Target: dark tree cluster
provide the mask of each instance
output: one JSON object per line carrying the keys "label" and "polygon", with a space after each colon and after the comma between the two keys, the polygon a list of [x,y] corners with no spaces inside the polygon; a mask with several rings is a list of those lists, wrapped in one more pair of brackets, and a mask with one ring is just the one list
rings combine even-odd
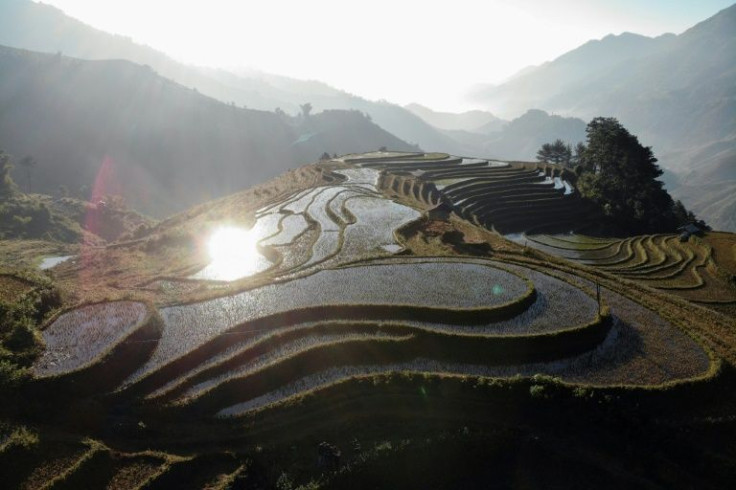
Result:
{"label": "dark tree cluster", "polygon": [[617,119],[599,117],[592,120],[586,128],[587,142],[577,144],[573,150],[572,146],[559,139],[552,143],[543,144],[537,154],[537,159],[542,162],[574,167],[577,178],[576,184],[581,196],[597,204],[606,216],[617,225],[632,233],[645,233],[663,231],[675,231],[677,227],[695,221],[695,216],[679,201],[674,201],[658,179],[663,173],[650,147],[642,146],[637,137],[626,130]]}
{"label": "dark tree cluster", "polygon": [[13,167],[10,161],[10,155],[7,154],[0,148],[0,199],[8,199],[14,196],[18,193],[18,188],[10,174],[13,168]]}
{"label": "dark tree cluster", "polygon": [[574,148],[571,144],[563,142],[560,138],[551,143],[545,143],[538,151],[536,157],[538,161],[546,163],[552,163],[562,165],[568,167],[576,167],[580,162],[581,156],[585,149],[585,145],[579,141]]}
{"label": "dark tree cluster", "polygon": [[650,147],[643,146],[638,139],[622,126],[617,119],[599,117],[592,120],[586,128],[587,144],[580,148],[577,187],[582,196],[598,204],[605,214],[617,224],[632,232],[641,233],[663,231],[673,231],[680,225],[695,217],[686,211],[682,203],[674,201],[658,179],[663,173]]}
{"label": "dark tree cluster", "polygon": [[565,143],[560,138],[551,143],[544,143],[537,153],[537,160],[541,162],[548,163],[560,164],[568,166],[570,165],[572,158],[572,149],[570,145]]}

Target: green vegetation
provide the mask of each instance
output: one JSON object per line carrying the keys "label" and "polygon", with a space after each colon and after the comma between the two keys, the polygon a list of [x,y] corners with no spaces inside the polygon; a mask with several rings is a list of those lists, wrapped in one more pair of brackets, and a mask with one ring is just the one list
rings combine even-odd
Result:
{"label": "green vegetation", "polygon": [[36,275],[30,280],[3,274],[0,278],[0,288],[7,292],[17,287],[18,282],[28,286],[15,294],[0,296],[0,392],[5,394],[16,389],[30,379],[29,368],[39,355],[43,347],[38,334],[38,328],[48,316],[62,305],[61,293],[48,278]]}
{"label": "green vegetation", "polygon": [[659,167],[650,147],[645,147],[640,144],[637,137],[631,134],[614,118],[605,118],[599,117],[592,120],[586,128],[587,142],[579,163],[582,169],[577,182],[577,186],[582,196],[592,201],[601,207],[605,216],[630,233],[673,231],[687,220],[688,216],[681,203],[676,206],[658,178],[664,173]]}
{"label": "green vegetation", "polygon": [[0,198],[4,199],[8,199],[14,196],[18,191],[17,187],[10,174],[13,167],[10,162],[10,156],[0,149]]}
{"label": "green vegetation", "polygon": [[599,117],[592,120],[586,128],[587,144],[578,143],[573,154],[572,146],[559,139],[542,145],[537,154],[537,160],[575,168],[575,176],[568,174],[568,178],[575,183],[582,197],[596,205],[609,223],[625,233],[672,232],[679,226],[695,221],[695,216],[679,201],[674,201],[663,187],[663,183],[656,179],[664,173],[657,165],[650,147],[645,147],[614,118]]}
{"label": "green vegetation", "polygon": [[3,201],[0,205],[0,239],[6,238],[43,239],[51,241],[73,242],[78,240],[82,235],[81,227],[64,215],[54,212],[44,200],[38,196],[17,195]]}
{"label": "green vegetation", "polygon": [[2,164],[0,194],[0,239],[41,239],[51,242],[76,243],[83,239],[92,240],[115,240],[121,238],[130,238],[144,231],[151,223],[150,219],[130,210],[118,196],[107,196],[103,205],[90,203],[69,197],[54,198],[49,195],[21,193],[10,175],[10,157],[0,151],[0,164]]}
{"label": "green vegetation", "polygon": [[544,143],[537,153],[537,160],[541,162],[547,163],[562,164],[566,166],[570,166],[573,157],[571,145],[564,143],[560,138],[551,143]]}

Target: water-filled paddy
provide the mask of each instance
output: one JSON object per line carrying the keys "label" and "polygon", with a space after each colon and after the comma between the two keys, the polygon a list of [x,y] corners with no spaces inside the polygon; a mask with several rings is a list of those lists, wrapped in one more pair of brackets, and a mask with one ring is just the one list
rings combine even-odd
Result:
{"label": "water-filled paddy", "polygon": [[[152,357],[138,374],[142,374],[190,351],[237,325],[263,317],[297,309],[330,305],[410,305],[437,308],[487,308],[503,304],[520,297],[528,291],[529,285],[518,276],[494,267],[477,263],[438,262],[434,263],[401,263],[357,266],[341,269],[324,270],[305,277],[278,284],[274,284],[226,297],[191,304],[162,308],[161,313],[165,323],[163,335]],[[299,321],[298,311],[293,320]]]}
{"label": "water-filled paddy", "polygon": [[96,304],[79,308],[61,315],[47,328],[42,333],[46,348],[43,354],[34,365],[35,374],[39,376],[57,375],[79,369],[90,364],[100,355],[125,337],[142,322],[146,314],[146,306],[142,303],[127,301]]}
{"label": "water-filled paddy", "polygon": [[38,267],[42,270],[50,269],[61,263],[66,261],[74,257],[72,254],[68,256],[57,256],[47,257],[43,258],[41,263]]}
{"label": "water-filled paddy", "polygon": [[345,206],[356,218],[356,222],[345,229],[344,241],[340,254],[347,257],[359,258],[364,253],[381,249],[386,246],[398,245],[394,232],[398,228],[420,217],[422,213],[412,208],[389,200],[365,197],[359,197],[345,201]]}
{"label": "water-filled paddy", "polygon": [[281,231],[278,233],[259,242],[260,245],[277,246],[291,244],[297,236],[306,230],[309,225],[303,215],[299,214],[290,215],[282,216],[280,223]]}
{"label": "water-filled paddy", "polygon": [[380,170],[365,167],[361,168],[355,168],[334,170],[335,172],[348,178],[347,183],[354,184],[369,184],[374,188],[377,186],[380,175]]}

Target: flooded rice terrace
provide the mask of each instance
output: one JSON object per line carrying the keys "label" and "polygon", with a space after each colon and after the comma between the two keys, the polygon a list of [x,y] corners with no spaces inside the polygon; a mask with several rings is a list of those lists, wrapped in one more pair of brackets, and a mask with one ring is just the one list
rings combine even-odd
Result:
{"label": "flooded rice terrace", "polygon": [[[290,265],[290,270],[276,271],[282,273],[308,269],[317,266],[332,266],[362,258],[366,253],[382,255],[399,253],[404,249],[394,235],[394,230],[420,217],[419,211],[386,198],[376,188],[381,172],[368,168],[351,168],[334,171],[348,179],[341,185],[322,186],[294,193],[278,203],[272,204],[256,211],[256,224],[249,230],[231,231],[229,243],[210,243],[210,249],[224,249],[223,254],[211,254],[212,262],[188,279],[232,281],[274,270],[276,264],[263,253],[263,247],[279,247],[278,254],[291,254],[290,248],[306,243],[310,254],[294,265],[294,260],[284,261]],[[317,227],[318,233],[316,239],[305,233],[311,227]]]}

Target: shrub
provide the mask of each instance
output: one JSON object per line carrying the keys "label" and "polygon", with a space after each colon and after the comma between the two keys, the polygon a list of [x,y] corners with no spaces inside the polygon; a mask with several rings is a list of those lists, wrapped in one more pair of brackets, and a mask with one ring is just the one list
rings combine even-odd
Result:
{"label": "shrub", "polygon": [[544,398],[546,397],[545,390],[545,386],[543,385],[534,384],[529,387],[529,392],[532,398]]}
{"label": "shrub", "polygon": [[19,366],[12,362],[7,360],[0,360],[0,394],[16,388],[31,378],[28,369],[19,367]]}
{"label": "shrub", "polygon": [[1,452],[10,447],[15,447],[27,450],[31,449],[37,446],[39,442],[38,434],[30,430],[24,426],[20,426],[16,428],[9,434],[4,443],[0,444],[0,452]]}
{"label": "shrub", "polygon": [[36,340],[33,330],[34,328],[30,320],[26,318],[14,325],[9,335],[4,342],[5,346],[14,351],[26,350],[35,346]]}

